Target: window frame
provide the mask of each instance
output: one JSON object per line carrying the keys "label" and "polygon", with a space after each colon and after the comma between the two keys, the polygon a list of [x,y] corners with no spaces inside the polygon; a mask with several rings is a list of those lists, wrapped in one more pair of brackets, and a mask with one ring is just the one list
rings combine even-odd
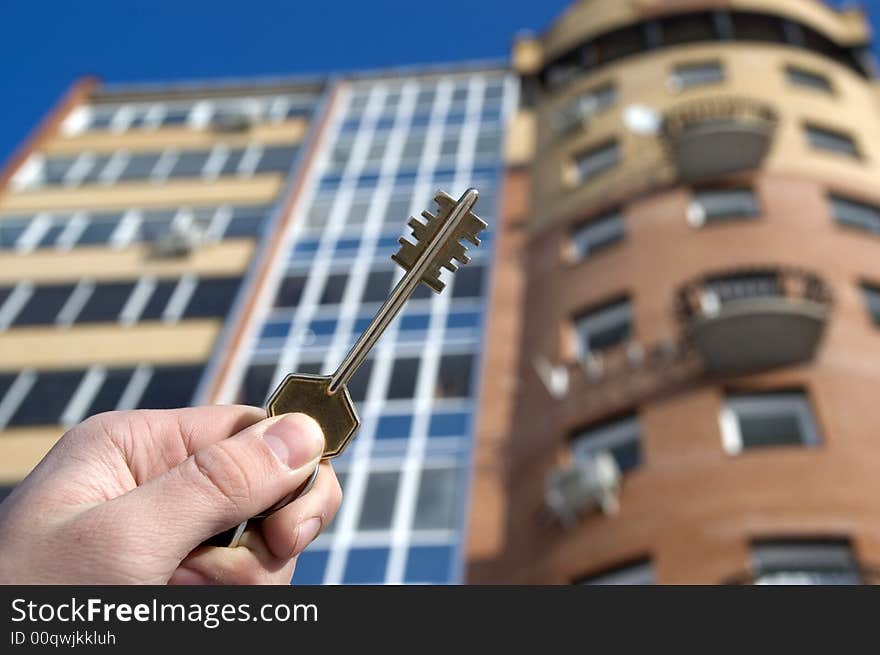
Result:
{"label": "window frame", "polygon": [[[772,450],[797,446],[801,448],[815,448],[822,445],[821,429],[808,392],[802,389],[790,389],[786,390],[766,390],[741,393],[734,391],[726,393],[719,415],[722,445],[727,455],[740,456],[747,450],[759,450],[768,448]],[[752,416],[779,414],[781,408],[792,409],[800,427],[801,443],[794,443],[745,446],[740,424],[740,412],[744,411]],[[731,405],[740,404],[739,411]]]}

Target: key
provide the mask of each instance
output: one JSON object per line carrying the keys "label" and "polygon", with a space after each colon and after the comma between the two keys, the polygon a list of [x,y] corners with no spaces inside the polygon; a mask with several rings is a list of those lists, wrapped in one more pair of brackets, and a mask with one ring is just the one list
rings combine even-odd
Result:
{"label": "key", "polygon": [[[334,373],[328,376],[295,374],[287,375],[267,400],[267,416],[298,412],[308,414],[319,423],[325,436],[325,448],[322,459],[328,460],[342,454],[361,424],[346,385],[363,362],[381,335],[400,311],[419,284],[424,283],[436,293],[441,293],[445,285],[440,279],[441,267],[453,272],[470,261],[463,239],[479,247],[478,235],[488,225],[473,212],[478,196],[477,189],[469,189],[457,200],[440,190],[434,199],[438,207],[436,214],[426,211],[422,212],[424,222],[412,216],[408,221],[415,243],[401,236],[399,249],[392,257],[406,272]],[[317,474],[317,470],[307,484],[256,518],[261,518],[285,505],[308,491]],[[236,546],[246,526],[245,522],[238,526],[229,544],[231,548]],[[225,540],[225,533],[206,543],[216,544],[216,539]]]}

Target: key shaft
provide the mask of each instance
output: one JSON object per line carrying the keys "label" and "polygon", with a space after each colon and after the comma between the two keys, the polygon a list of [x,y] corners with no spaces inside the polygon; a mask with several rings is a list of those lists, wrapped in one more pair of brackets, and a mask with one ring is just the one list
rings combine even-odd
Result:
{"label": "key shaft", "polygon": [[399,312],[435,262],[437,256],[449,240],[457,233],[457,229],[462,220],[473,208],[478,198],[477,189],[468,189],[459,199],[446,220],[433,236],[413,265],[402,277],[365,330],[361,335],[332,376],[327,392],[333,395],[348,382],[363,362],[378,339]]}

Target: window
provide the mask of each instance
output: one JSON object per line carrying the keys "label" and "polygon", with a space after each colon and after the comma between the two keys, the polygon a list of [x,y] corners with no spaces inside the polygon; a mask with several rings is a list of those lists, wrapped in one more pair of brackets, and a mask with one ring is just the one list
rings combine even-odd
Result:
{"label": "window", "polygon": [[575,584],[584,585],[652,585],[656,583],[652,562],[647,559],[628,563],[576,581]]}
{"label": "window", "polygon": [[481,265],[475,265],[471,264],[460,269],[454,275],[453,279],[452,298],[478,298],[482,296],[483,290],[483,282],[485,274],[485,267]]}
{"label": "window", "polygon": [[612,141],[588,150],[580,154],[575,157],[575,165],[577,176],[578,183],[585,183],[618,164],[621,155],[619,145],[617,141]]}
{"label": "window", "polygon": [[585,461],[591,459],[601,452],[609,452],[614,458],[621,471],[627,471],[637,467],[641,461],[641,431],[638,418],[633,415],[590,427],[575,434],[571,442],[571,449],[575,461]]}
{"label": "window", "polygon": [[295,146],[271,146],[265,148],[254,173],[275,172],[285,173],[290,169],[296,156],[298,148]]}
{"label": "window", "polygon": [[372,548],[356,548],[349,551],[342,584],[380,584],[384,582],[386,570],[390,552],[389,548],[376,547]]}
{"label": "window", "polygon": [[292,582],[295,585],[320,585],[323,581],[327,563],[329,559],[329,551],[325,550],[317,550],[310,548],[298,556]]}
{"label": "window", "polygon": [[233,209],[233,213],[225,229],[223,236],[225,238],[231,238],[254,237],[259,235],[262,224],[265,217],[270,211],[269,207],[261,205],[254,206],[241,206]]}
{"label": "window", "polygon": [[745,274],[710,278],[706,281],[706,288],[701,299],[702,308],[705,314],[714,315],[724,304],[745,298],[766,297],[774,297],[782,295],[783,290],[780,284],[779,276],[774,272],[765,273],[757,272]]}
{"label": "window", "polygon": [[470,418],[469,413],[459,412],[444,412],[432,414],[429,424],[428,437],[460,437],[468,434],[468,429]]}
{"label": "window", "polygon": [[813,72],[794,66],[790,66],[786,68],[786,75],[789,83],[795,86],[803,87],[824,92],[828,94],[833,94],[833,88],[829,78],[821,74]]}
{"label": "window", "polygon": [[863,283],[862,288],[868,308],[875,324],[880,328],[880,286],[874,286]]}
{"label": "window", "polygon": [[225,317],[229,312],[241,281],[239,278],[208,278],[199,280],[191,298],[183,314],[183,318],[206,318]]}
{"label": "window", "polygon": [[107,243],[117,228],[121,219],[120,213],[116,212],[109,213],[96,213],[89,216],[88,222],[85,228],[80,234],[76,242],[76,246],[83,246]]}
{"label": "window", "polygon": [[848,135],[838,131],[818,127],[814,125],[807,125],[806,130],[807,138],[810,145],[815,149],[828,151],[858,159],[860,155],[858,148],[854,140]]}
{"label": "window", "polygon": [[700,63],[694,63],[684,64],[676,66],[675,71],[670,80],[670,85],[677,90],[684,90],[696,87],[721,83],[725,78],[724,71],[720,62],[704,62]]}
{"label": "window", "polygon": [[30,218],[4,216],[0,218],[0,249],[11,249],[16,247],[19,238],[25,231],[30,224]]}
{"label": "window", "polygon": [[169,301],[178,284],[178,280],[161,280],[157,282],[149,298],[140,315],[139,320],[143,321],[152,320],[158,320],[162,318]]}
{"label": "window", "polygon": [[339,304],[342,300],[343,296],[348,279],[348,273],[328,274],[325,284],[319,303],[323,305],[330,304]]}
{"label": "window", "polygon": [[202,366],[171,366],[154,369],[149,381],[141,397],[137,409],[165,409],[185,407],[190,405],[202,372]]}
{"label": "window", "polygon": [[751,218],[757,217],[759,210],[757,199],[753,189],[725,189],[721,190],[703,190],[695,193],[693,201],[688,210],[688,220],[693,226],[698,227],[708,223]]}
{"label": "window", "polygon": [[355,402],[362,402],[366,397],[371,374],[373,366],[373,360],[369,359],[362,363],[358,370],[354,374],[347,386],[351,399]]}
{"label": "window", "polygon": [[397,496],[398,484],[400,475],[398,471],[373,471],[369,475],[358,525],[358,530],[390,530]]}
{"label": "window", "polygon": [[594,90],[579,96],[565,106],[559,113],[557,117],[557,128],[561,133],[566,133],[584,125],[591,117],[598,114],[614,105],[617,100],[617,88],[613,83],[608,83]]}
{"label": "window", "polygon": [[159,153],[140,153],[130,155],[126,164],[117,178],[118,181],[145,179],[150,177],[160,158]]}
{"label": "window", "polygon": [[858,565],[847,540],[824,539],[781,539],[756,541],[752,546],[752,560],[755,573],[755,584],[776,585],[853,585],[862,584]]}
{"label": "window", "polygon": [[14,326],[49,324],[53,323],[74,290],[75,285],[65,284],[61,285],[47,285],[36,287],[28,300],[12,322]]}
{"label": "window", "polygon": [[122,310],[134,290],[134,283],[101,283],[96,285],[85,304],[77,315],[74,321],[78,323],[93,322],[113,322],[117,321]]}
{"label": "window", "polygon": [[625,229],[623,216],[619,211],[598,217],[581,226],[573,233],[572,240],[576,261],[584,260],[609,247],[623,240],[625,233]]}
{"label": "window", "polygon": [[717,32],[712,15],[707,13],[696,13],[674,16],[661,20],[660,24],[663,46],[673,46],[681,44],[703,41],[711,41],[717,39]]}
{"label": "window", "polygon": [[629,340],[632,334],[632,312],[629,300],[622,300],[591,311],[579,317],[575,321],[580,356],[584,356],[604,350],[621,344]]}
{"label": "window", "polygon": [[880,207],[864,203],[838,195],[832,195],[830,199],[833,215],[836,221],[842,225],[859,229],[880,235]]}
{"label": "window", "polygon": [[732,17],[736,39],[740,41],[754,41],[778,43],[787,42],[782,20],[778,17],[754,13],[733,12]]}
{"label": "window", "polygon": [[470,396],[470,391],[473,368],[475,358],[474,354],[457,354],[453,355],[443,355],[440,360],[434,398],[465,398]]}
{"label": "window", "polygon": [[414,395],[420,363],[420,358],[416,357],[398,358],[394,363],[387,393],[387,399],[405,399],[412,398]]}
{"label": "window", "polygon": [[452,530],[456,528],[457,518],[456,514],[459,492],[462,486],[462,471],[457,468],[427,468],[422,470],[414,517],[413,529],[418,530]]}
{"label": "window", "polygon": [[168,176],[169,178],[188,177],[196,177],[201,175],[210,154],[210,151],[183,151],[178,156]]}
{"label": "window", "polygon": [[814,446],[821,442],[808,399],[803,392],[782,392],[728,396],[721,414],[722,441],[725,449],[730,455],[739,454],[743,449],[795,445],[804,446]]}
{"label": "window", "polygon": [[123,369],[112,369],[107,371],[102,382],[89,407],[86,411],[85,416],[91,416],[102,412],[116,410],[124,392],[135,370],[127,367]]}
{"label": "window", "polygon": [[59,423],[64,410],[76,391],[84,375],[82,370],[70,371],[42,371],[37,374],[34,382],[10,419],[8,426],[55,425]]}
{"label": "window", "polygon": [[282,282],[275,299],[274,305],[276,308],[285,307],[296,307],[300,301],[308,278],[304,275],[294,275],[285,277]]}
{"label": "window", "polygon": [[404,579],[405,583],[426,584],[441,584],[449,582],[452,574],[451,568],[454,562],[454,548],[450,546],[412,546],[408,552]]}
{"label": "window", "polygon": [[413,415],[383,415],[379,419],[376,429],[375,436],[376,440],[395,439],[405,439],[409,437],[412,425]]}
{"label": "window", "polygon": [[248,405],[257,406],[262,406],[267,398],[277,365],[273,363],[271,364],[251,364],[248,368],[244,376],[241,387],[238,394],[237,402]]}

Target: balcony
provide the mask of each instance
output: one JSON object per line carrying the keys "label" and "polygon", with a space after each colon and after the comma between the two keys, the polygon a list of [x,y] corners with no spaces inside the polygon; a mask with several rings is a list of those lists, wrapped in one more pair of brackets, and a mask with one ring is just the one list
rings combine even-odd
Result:
{"label": "balcony", "polygon": [[777,124],[776,114],[771,108],[760,102],[742,98],[713,98],[689,102],[672,109],[665,116],[662,128],[662,135],[669,157],[677,166],[679,177],[683,182],[692,182],[759,168],[770,148]]}
{"label": "balcony", "polygon": [[678,293],[678,313],[688,339],[700,354],[707,372],[721,374],[755,371],[807,362],[813,358],[827,322],[832,302],[830,289],[818,276],[795,268],[781,267],[764,267],[731,271],[721,274],[707,276],[685,284]]}

